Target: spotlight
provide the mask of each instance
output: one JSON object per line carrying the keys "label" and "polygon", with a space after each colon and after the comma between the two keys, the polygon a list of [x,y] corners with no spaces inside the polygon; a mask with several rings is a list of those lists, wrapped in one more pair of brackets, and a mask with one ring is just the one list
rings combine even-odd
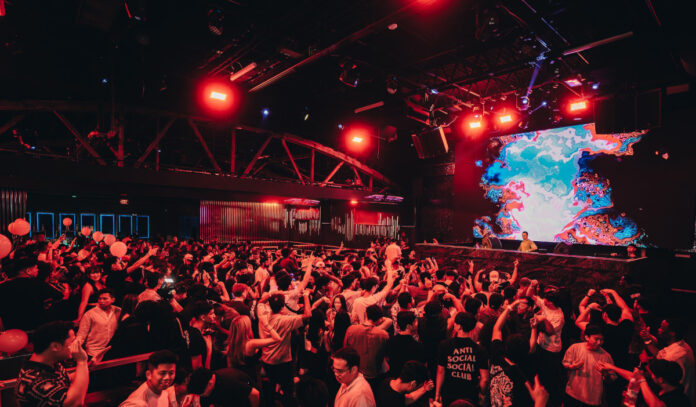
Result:
{"label": "spotlight", "polygon": [[591,86],[591,87],[593,90],[597,90],[599,87],[599,83],[595,82],[597,83],[593,83]]}
{"label": "spotlight", "polygon": [[351,139],[352,142],[357,143],[362,143],[364,139],[362,137],[358,136],[353,136]]}
{"label": "spotlight", "polygon": [[211,91],[208,98],[221,101],[226,101],[228,96],[227,94],[222,92],[216,91]]}
{"label": "spotlight", "polygon": [[479,120],[473,120],[469,122],[469,128],[472,129],[478,129],[482,127],[482,122]]}
{"label": "spotlight", "polygon": [[304,116],[303,120],[306,121],[309,119],[309,113],[306,113]]}
{"label": "spotlight", "polygon": [[436,95],[440,92],[436,89],[430,89],[430,93],[434,95]]}
{"label": "spotlight", "polygon": [[548,102],[545,100],[541,102],[541,106],[545,106],[544,107],[548,105]]}
{"label": "spotlight", "polygon": [[388,29],[392,31],[397,29],[398,28],[398,24],[397,23],[393,23],[388,26]]}
{"label": "spotlight", "polygon": [[588,106],[588,104],[586,100],[581,100],[579,101],[571,102],[569,106],[569,111],[572,112],[580,112],[586,110]]}
{"label": "spotlight", "polygon": [[355,206],[358,204],[358,201],[354,199],[352,200],[350,200],[350,205]]}
{"label": "spotlight", "polygon": [[262,116],[265,118],[269,116],[270,114],[270,110],[268,108],[264,108],[262,111]]}
{"label": "spotlight", "polygon": [[529,98],[527,96],[523,96],[520,98],[520,102],[524,105],[528,105],[529,103]]}
{"label": "spotlight", "polygon": [[101,79],[101,83],[103,84],[107,84],[108,82],[108,78],[104,77]]}
{"label": "spotlight", "polygon": [[343,130],[344,127],[343,124],[339,123],[338,125],[338,129],[341,130]]}

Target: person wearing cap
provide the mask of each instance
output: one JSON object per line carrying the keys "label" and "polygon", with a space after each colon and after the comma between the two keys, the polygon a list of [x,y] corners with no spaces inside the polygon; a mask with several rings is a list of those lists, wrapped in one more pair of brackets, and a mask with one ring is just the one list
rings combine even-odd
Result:
{"label": "person wearing cap", "polygon": [[518,251],[527,252],[537,251],[539,249],[538,248],[535,243],[528,238],[528,232],[524,231],[523,233],[522,231],[522,240],[519,246]]}

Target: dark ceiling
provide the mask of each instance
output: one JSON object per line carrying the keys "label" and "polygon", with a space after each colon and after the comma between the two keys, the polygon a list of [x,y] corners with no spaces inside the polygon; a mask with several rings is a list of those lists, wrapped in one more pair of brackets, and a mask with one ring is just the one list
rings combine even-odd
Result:
{"label": "dark ceiling", "polygon": [[[676,2],[613,0],[521,0],[487,1],[443,0],[297,0],[221,0],[217,1],[127,0],[41,1],[3,0],[6,15],[0,18],[0,87],[3,100],[55,100],[151,107],[171,111],[199,114],[193,97],[196,85],[204,78],[216,77],[223,80],[253,62],[257,67],[236,81],[243,103],[231,121],[296,134],[340,149],[340,124],[362,121],[374,126],[376,134],[390,136],[396,128],[396,141],[380,141],[380,154],[362,158],[389,175],[397,176],[395,168],[417,159],[410,134],[425,134],[436,125],[446,125],[475,108],[518,102],[531,84],[530,105],[533,109],[548,100],[549,106],[533,110],[540,127],[553,116],[554,102],[576,92],[590,96],[693,82],[694,65],[694,28]],[[355,69],[348,73],[360,76],[356,88],[340,82],[341,66]],[[570,52],[575,48],[617,36],[624,37],[577,53]],[[575,75],[582,79],[583,87],[570,90],[562,81]],[[385,105],[359,114],[353,113],[356,108],[381,101]],[[263,121],[260,109],[269,108],[271,115]]]}

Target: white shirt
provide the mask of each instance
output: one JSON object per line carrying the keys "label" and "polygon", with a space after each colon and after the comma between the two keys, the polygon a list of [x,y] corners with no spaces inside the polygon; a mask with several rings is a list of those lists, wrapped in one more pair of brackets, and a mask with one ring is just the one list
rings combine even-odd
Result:
{"label": "white shirt", "polygon": [[369,384],[365,379],[362,374],[359,373],[357,378],[352,381],[349,385],[342,384],[339,389],[335,399],[334,407],[375,407],[376,405],[373,393]]}
{"label": "white shirt", "polygon": [[386,247],[385,254],[387,259],[391,264],[396,258],[401,257],[402,253],[401,252],[401,248],[395,243],[393,243]]}
{"label": "white shirt", "polygon": [[174,392],[167,389],[160,394],[159,395],[153,392],[145,382],[137,389],[123,402],[118,407],[174,407],[178,406]]}
{"label": "white shirt", "polygon": [[79,328],[76,336],[80,342],[84,344],[86,352],[90,356],[95,356],[106,349],[118,325],[118,321],[122,310],[118,307],[112,306],[111,310],[107,313],[98,306],[86,311],[79,323]]}
{"label": "white shirt", "polygon": [[675,362],[679,364],[683,373],[682,379],[680,383],[684,386],[684,391],[685,393],[693,403],[694,399],[694,382],[695,378],[694,373],[695,368],[693,351],[690,346],[683,340],[671,344],[660,350],[656,358]]}
{"label": "white shirt", "polygon": [[543,332],[538,332],[537,344],[543,349],[554,353],[562,351],[561,333],[564,323],[564,316],[562,311],[560,308],[553,310],[547,307],[542,299],[539,299],[536,303],[541,309],[540,314],[550,322],[553,328],[553,332],[547,334]]}
{"label": "white shirt", "polygon": [[367,320],[366,309],[370,306],[375,304],[379,304],[387,295],[387,291],[384,290],[377,293],[367,297],[360,297],[354,300],[352,307],[351,315],[351,319],[353,323],[362,323]]}

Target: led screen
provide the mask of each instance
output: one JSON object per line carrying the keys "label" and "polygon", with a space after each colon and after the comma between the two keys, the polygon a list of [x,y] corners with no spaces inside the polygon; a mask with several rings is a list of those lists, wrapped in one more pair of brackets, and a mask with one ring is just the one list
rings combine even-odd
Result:
{"label": "led screen", "polygon": [[593,123],[567,127],[502,136],[490,140],[487,147],[488,160],[478,160],[475,164],[484,169],[479,184],[485,199],[494,204],[496,212],[477,217],[474,222],[474,237],[480,237],[486,231],[502,239],[520,239],[522,231],[527,231],[534,240],[607,245],[647,244],[649,238],[643,228],[623,210],[615,205],[611,180],[604,174],[597,171],[592,163],[597,159],[609,156],[620,161],[622,157],[633,156],[635,145],[640,142],[645,132],[638,132],[615,134],[596,134]]}

